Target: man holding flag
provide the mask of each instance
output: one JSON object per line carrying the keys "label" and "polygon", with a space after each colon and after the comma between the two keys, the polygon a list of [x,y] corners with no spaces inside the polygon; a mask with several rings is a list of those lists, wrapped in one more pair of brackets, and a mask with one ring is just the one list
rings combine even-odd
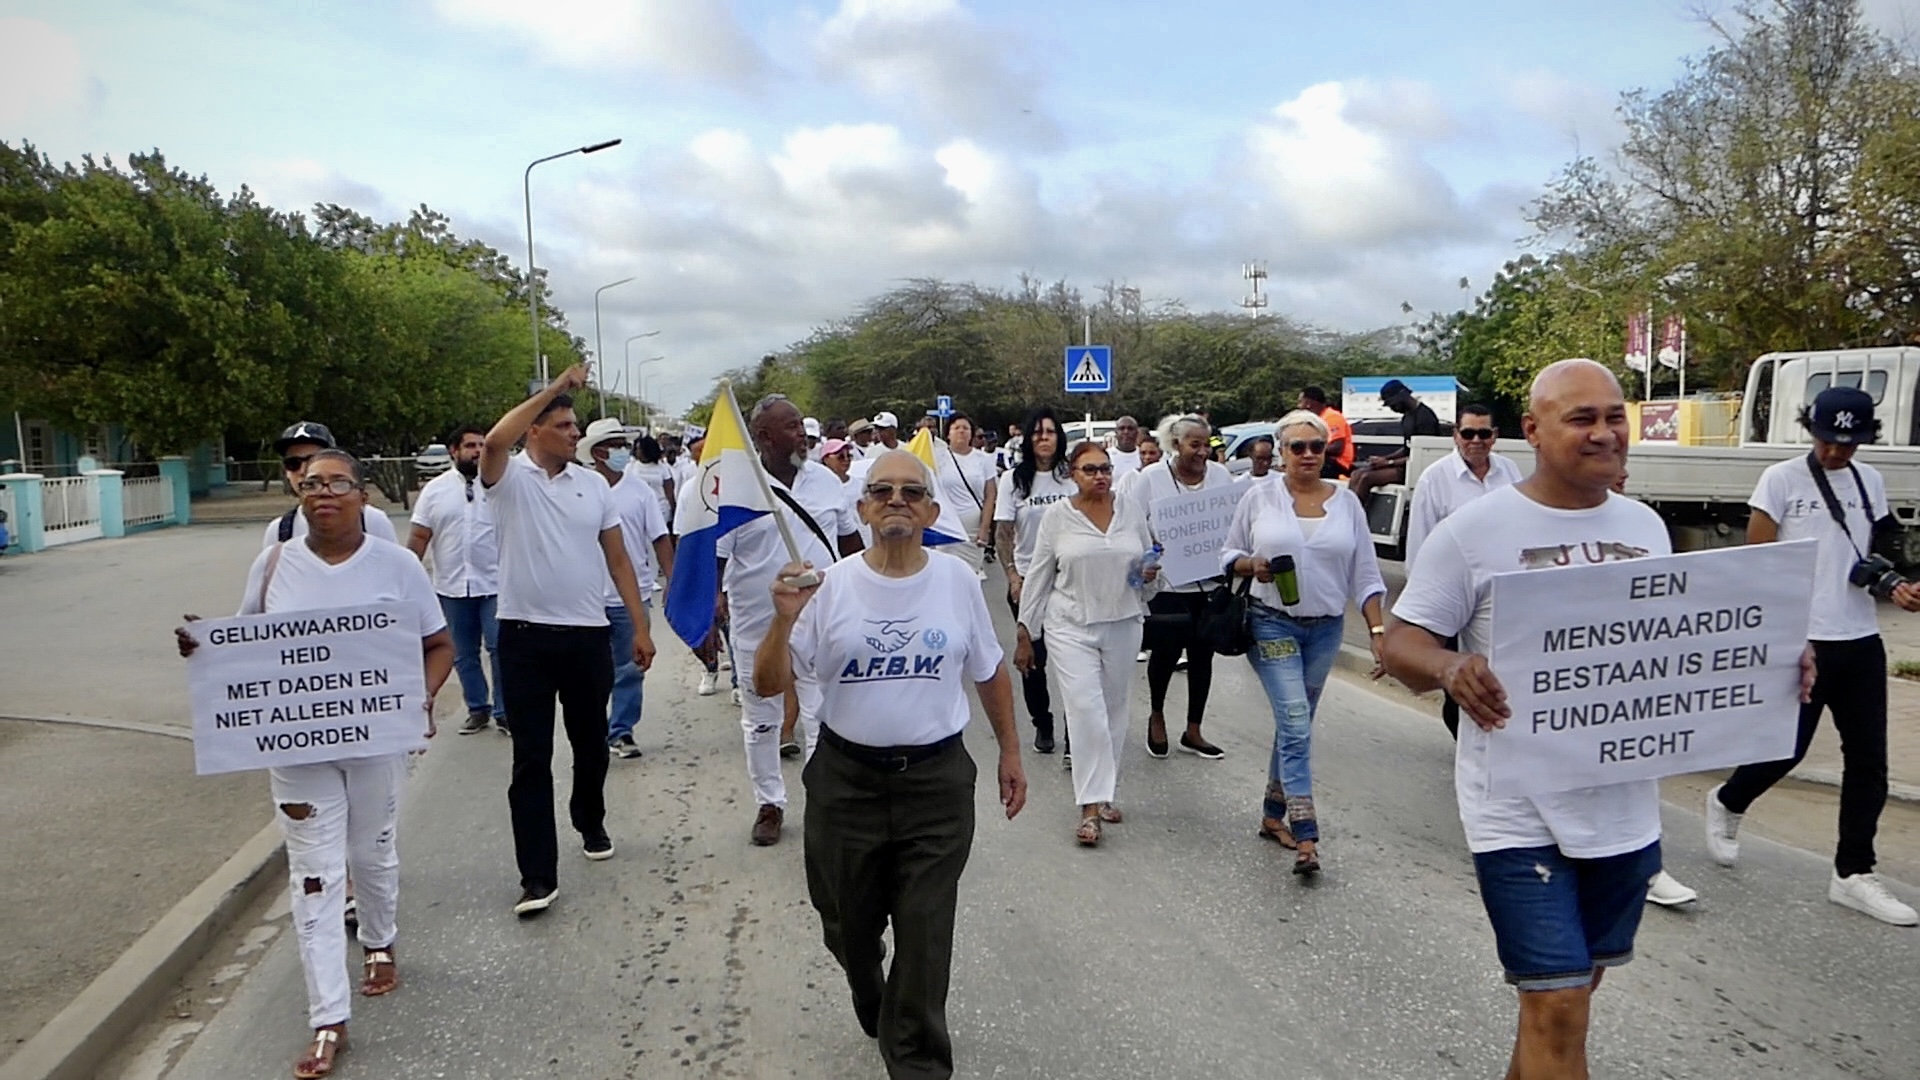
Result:
{"label": "man holding flag", "polygon": [[[731,649],[737,671],[752,672],[756,652],[774,617],[771,588],[775,574],[788,562],[808,562],[822,568],[862,547],[837,476],[809,457],[802,412],[781,394],[762,398],[744,424],[730,388],[723,385],[702,451],[698,487],[680,501],[676,518],[681,543],[667,599],[667,618],[678,635],[694,647],[705,640],[721,614],[731,617]],[[775,844],[780,838],[787,799],[779,752],[784,696],[764,697],[741,685],[742,726],[749,774],[758,808],[750,839],[757,847]],[[795,686],[809,755],[818,736],[819,684],[803,679]]]}

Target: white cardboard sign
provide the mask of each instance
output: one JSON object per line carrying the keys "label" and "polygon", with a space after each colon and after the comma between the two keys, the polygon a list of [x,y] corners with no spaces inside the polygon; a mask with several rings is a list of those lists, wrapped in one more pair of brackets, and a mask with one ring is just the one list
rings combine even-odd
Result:
{"label": "white cardboard sign", "polygon": [[1221,575],[1219,556],[1238,504],[1252,488],[1251,484],[1233,484],[1165,497],[1152,502],[1151,519],[1155,538],[1163,547],[1161,574],[1168,586],[1175,587]]}
{"label": "white cardboard sign", "polygon": [[1816,541],[1807,540],[1497,575],[1492,579],[1492,669],[1506,690],[1512,714],[1505,728],[1490,733],[1488,767],[1492,794],[1503,797],[1556,792],[1791,757],[1796,741],[1801,659],[1807,640]]}
{"label": "white cardboard sign", "polygon": [[401,605],[370,605],[195,621],[187,627],[200,644],[188,660],[196,770],[201,775],[359,758],[426,748],[425,682],[418,627]]}

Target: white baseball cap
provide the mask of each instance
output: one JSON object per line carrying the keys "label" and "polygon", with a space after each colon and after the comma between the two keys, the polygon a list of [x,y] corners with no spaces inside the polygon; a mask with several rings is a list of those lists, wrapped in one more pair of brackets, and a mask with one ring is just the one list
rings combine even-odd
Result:
{"label": "white baseball cap", "polygon": [[898,420],[894,413],[884,411],[877,414],[873,419],[873,423],[876,428],[898,428]]}
{"label": "white baseball cap", "polygon": [[622,421],[614,417],[604,417],[589,424],[576,446],[576,460],[583,465],[592,466],[594,462],[591,450],[600,443],[616,439],[628,440],[629,436]]}
{"label": "white baseball cap", "polygon": [[808,437],[818,439],[821,435],[821,426],[820,422],[817,418],[809,417],[804,417],[803,422],[805,433]]}

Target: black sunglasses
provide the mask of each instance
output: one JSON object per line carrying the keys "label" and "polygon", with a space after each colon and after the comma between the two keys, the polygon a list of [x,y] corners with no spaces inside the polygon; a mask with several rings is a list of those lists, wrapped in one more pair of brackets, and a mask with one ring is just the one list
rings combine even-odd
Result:
{"label": "black sunglasses", "polygon": [[1327,444],[1326,440],[1316,439],[1312,440],[1294,440],[1287,444],[1288,451],[1295,455],[1300,455],[1309,453],[1317,455],[1321,454],[1325,451]]}
{"label": "black sunglasses", "polygon": [[1079,472],[1088,476],[1111,475],[1114,470],[1112,464],[1091,464],[1077,467]]}
{"label": "black sunglasses", "polygon": [[897,492],[904,502],[911,505],[924,501],[930,494],[928,487],[917,484],[907,484],[873,483],[866,486],[863,491],[869,499],[890,504]]}
{"label": "black sunglasses", "polygon": [[1473,428],[1456,428],[1456,434],[1464,440],[1470,441],[1483,440],[1492,441],[1497,437],[1497,433],[1493,429]]}
{"label": "black sunglasses", "polygon": [[303,471],[307,464],[315,455],[308,455],[304,456],[287,456],[282,458],[283,470],[290,472]]}

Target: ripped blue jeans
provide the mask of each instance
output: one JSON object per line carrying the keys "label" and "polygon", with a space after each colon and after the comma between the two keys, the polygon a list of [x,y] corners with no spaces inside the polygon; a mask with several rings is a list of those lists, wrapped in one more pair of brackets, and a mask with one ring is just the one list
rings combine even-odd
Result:
{"label": "ripped blue jeans", "polygon": [[1265,817],[1287,822],[1296,840],[1317,841],[1319,836],[1312,795],[1310,754],[1311,720],[1342,643],[1343,616],[1297,619],[1262,604],[1252,604],[1250,618],[1254,644],[1247,654],[1253,670],[1261,682],[1273,711],[1275,732],[1263,809]]}

